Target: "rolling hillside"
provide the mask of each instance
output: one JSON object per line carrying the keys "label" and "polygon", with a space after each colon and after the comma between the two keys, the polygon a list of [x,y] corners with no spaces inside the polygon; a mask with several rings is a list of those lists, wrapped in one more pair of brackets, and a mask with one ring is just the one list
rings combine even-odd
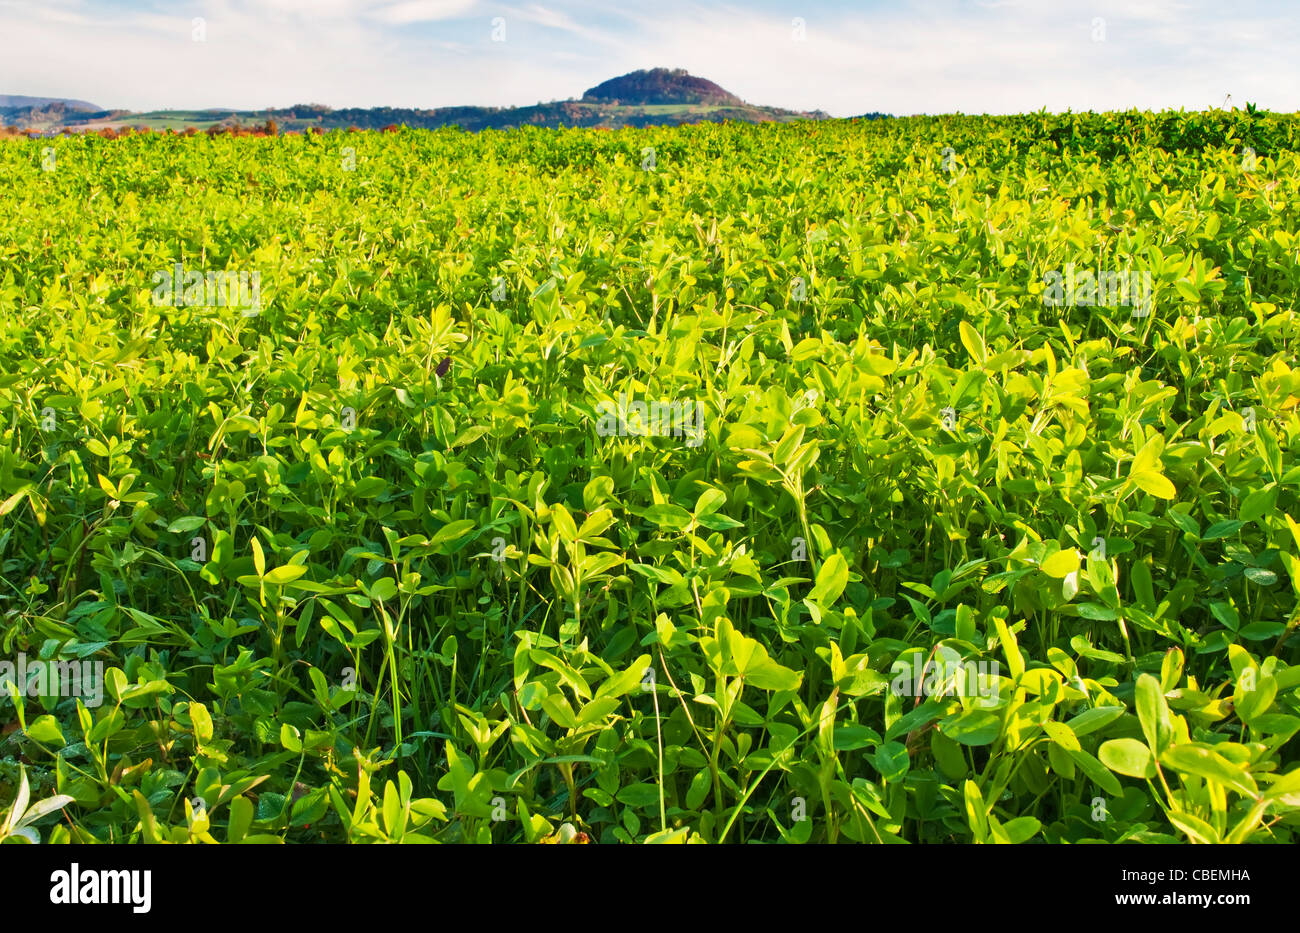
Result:
{"label": "rolling hillside", "polygon": [[[253,111],[226,109],[148,111],[104,110],[86,102],[0,96],[0,124],[50,133],[129,127],[154,130],[194,128],[201,131],[219,127],[254,127],[273,120],[280,131],[299,131],[314,127],[375,129],[396,125],[431,129],[456,125],[469,131],[527,126],[552,127],[620,128],[725,121],[756,123],[829,118],[821,111],[802,112],[748,103],[710,81],[679,70],[659,69],[633,72],[604,82],[586,91],[581,98],[511,108],[464,106],[423,109],[381,107],[336,109],[320,104],[300,104],[284,108]],[[6,107],[4,101],[23,102]]]}

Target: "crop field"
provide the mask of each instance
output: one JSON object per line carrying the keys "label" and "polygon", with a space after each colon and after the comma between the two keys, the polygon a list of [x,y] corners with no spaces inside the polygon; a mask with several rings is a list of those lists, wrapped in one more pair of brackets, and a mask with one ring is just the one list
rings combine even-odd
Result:
{"label": "crop field", "polygon": [[52,842],[866,842],[1295,842],[1300,825],[1300,418],[1300,118],[1242,111],[884,119],[620,130],[412,131],[245,138],[145,134],[0,141],[0,835]]}

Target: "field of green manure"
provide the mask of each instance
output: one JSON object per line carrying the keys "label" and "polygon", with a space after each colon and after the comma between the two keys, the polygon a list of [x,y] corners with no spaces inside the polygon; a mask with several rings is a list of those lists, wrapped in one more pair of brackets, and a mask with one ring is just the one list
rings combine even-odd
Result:
{"label": "field of green manure", "polygon": [[271,138],[85,137],[0,143],[0,834],[6,841],[101,842],[1294,842],[1300,825],[1300,544],[1297,298],[1300,294],[1300,122],[1249,112],[930,118],[620,131],[407,132]]}

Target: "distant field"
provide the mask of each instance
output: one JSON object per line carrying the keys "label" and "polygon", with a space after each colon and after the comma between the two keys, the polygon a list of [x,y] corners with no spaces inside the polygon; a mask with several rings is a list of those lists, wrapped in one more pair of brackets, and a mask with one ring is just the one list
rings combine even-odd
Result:
{"label": "distant field", "polygon": [[[464,126],[468,129],[504,129],[520,125],[563,126],[606,126],[612,128],[658,122],[670,123],[725,118],[755,122],[792,120],[801,115],[761,107],[672,104],[621,106],[603,103],[564,101],[497,112],[478,108],[457,108],[449,112],[399,111],[330,112],[299,117],[290,113],[234,112],[233,119],[245,127],[260,126],[272,118],[281,131],[302,131],[310,127],[347,128],[355,124],[364,129],[378,129],[392,124],[420,127]],[[200,131],[231,122],[232,111],[156,111],[125,114],[109,119],[67,124],[73,132],[128,127],[178,131],[191,127]],[[64,123],[33,123],[28,128],[49,132],[62,131]]]}
{"label": "distant field", "polygon": [[[214,113],[199,111],[155,111],[129,114],[114,120],[95,124],[95,126],[120,126],[145,127],[155,130],[170,129],[178,132],[189,126],[201,130],[226,122],[229,116],[229,111],[222,111]],[[301,126],[314,125],[316,121],[296,120],[279,121],[288,128],[295,128]],[[265,122],[265,118],[257,119],[247,116],[240,116],[241,125],[259,125]]]}
{"label": "distant field", "polygon": [[123,118],[123,122],[133,125],[146,125],[152,128],[182,128],[187,125],[202,129],[220,122],[227,117],[225,113],[214,114],[195,111],[156,111],[129,115]]}

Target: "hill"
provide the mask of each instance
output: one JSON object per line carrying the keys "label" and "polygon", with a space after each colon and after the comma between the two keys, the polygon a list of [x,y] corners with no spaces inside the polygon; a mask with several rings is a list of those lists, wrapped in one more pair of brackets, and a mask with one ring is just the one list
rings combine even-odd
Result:
{"label": "hill", "polygon": [[739,98],[709,80],[691,75],[682,69],[655,68],[651,70],[641,70],[608,80],[586,91],[582,99],[587,102],[599,101],[627,105],[659,105],[684,104],[741,107],[746,106]]}
{"label": "hill", "polygon": [[[291,107],[252,111],[216,109],[137,112],[100,109],[84,102],[62,101],[7,107],[0,103],[0,122],[49,133],[125,127],[159,130],[250,128],[273,120],[280,132],[340,128],[377,129],[395,125],[429,129],[455,126],[470,131],[531,126],[547,128],[581,127],[611,129],[706,122],[779,122],[829,118],[823,111],[795,111],[747,103],[713,82],[678,69],[659,68],[632,72],[606,81],[587,90],[583,97],[519,107],[456,106],[431,109],[378,107],[334,109],[321,104],[298,104]],[[37,98],[7,98],[0,95],[0,100],[45,100]]]}
{"label": "hill", "polygon": [[17,95],[0,95],[0,110],[26,107],[43,108],[53,104],[63,104],[66,109],[82,111],[98,111],[103,110],[99,106],[86,101],[46,97],[36,97]]}

